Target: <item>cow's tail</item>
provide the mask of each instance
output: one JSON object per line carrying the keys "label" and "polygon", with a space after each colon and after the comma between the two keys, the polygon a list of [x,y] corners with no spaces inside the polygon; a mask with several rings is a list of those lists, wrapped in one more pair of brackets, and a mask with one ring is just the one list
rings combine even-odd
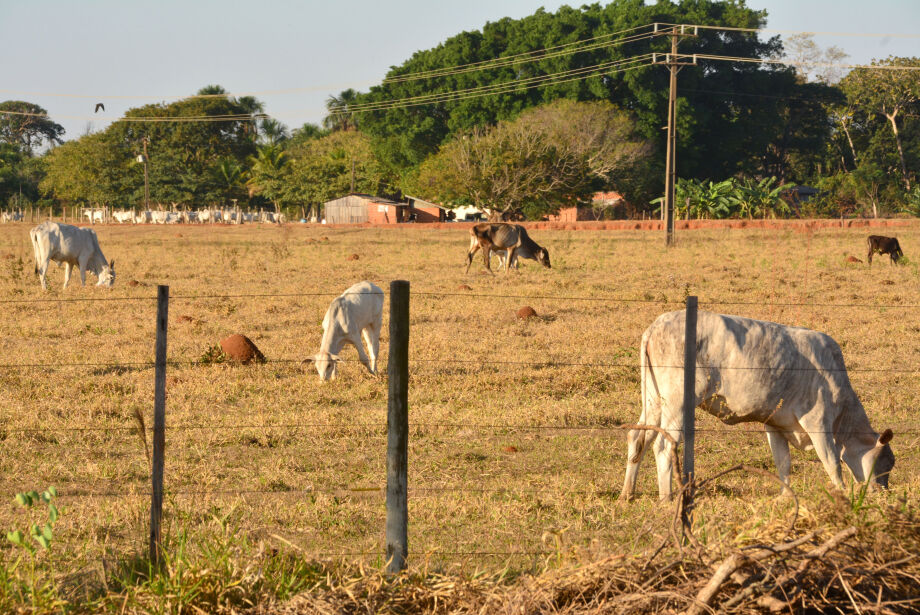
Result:
{"label": "cow's tail", "polygon": [[34,266],[34,272],[37,276],[39,273],[40,264],[44,262],[44,257],[38,236],[38,233],[36,229],[30,229],[30,238],[33,246]]}

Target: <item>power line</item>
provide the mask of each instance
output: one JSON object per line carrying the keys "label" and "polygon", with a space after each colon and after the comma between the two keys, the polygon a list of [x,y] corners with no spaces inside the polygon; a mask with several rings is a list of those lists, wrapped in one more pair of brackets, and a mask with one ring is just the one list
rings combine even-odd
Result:
{"label": "power line", "polygon": [[[601,43],[597,43],[581,47],[574,47],[583,43],[613,36],[618,33],[604,35],[554,47],[527,52],[510,56],[503,56],[498,58],[415,73],[409,73],[384,79],[383,84],[395,83],[423,79],[427,79],[505,67],[516,64],[533,61],[539,61],[598,49],[618,46],[629,43],[647,40],[664,35],[664,32],[650,32]],[[563,48],[566,50],[552,53],[545,52]],[[647,26],[629,29],[635,30]],[[521,60],[525,57],[530,59]]]}
{"label": "power line", "polygon": [[764,32],[773,32],[789,34],[799,34],[821,36],[846,36],[861,37],[894,38],[920,38],[920,34],[886,33],[866,33],[850,32],[828,31],[801,31],[772,28],[748,28],[694,24],[690,25],[686,24],[675,24],[667,23],[673,26],[684,25],[701,29],[726,31],[749,32],[753,33]]}
{"label": "power line", "polygon": [[750,58],[734,56],[725,56],[709,54],[700,54],[677,54],[677,58],[692,60],[709,60],[772,65],[803,66],[815,67],[897,71],[901,70],[910,71],[920,71],[920,65],[914,66],[884,65],[846,64],[841,63],[801,61],[767,58]]}

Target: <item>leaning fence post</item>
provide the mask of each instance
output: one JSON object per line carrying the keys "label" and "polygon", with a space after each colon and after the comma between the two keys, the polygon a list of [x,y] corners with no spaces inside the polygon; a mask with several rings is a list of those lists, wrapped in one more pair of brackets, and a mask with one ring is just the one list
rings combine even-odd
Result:
{"label": "leaning fence post", "polygon": [[155,566],[161,559],[161,526],[163,494],[165,431],[166,369],[169,286],[159,285],[157,299],[156,335],[155,350],[155,373],[152,472],[152,488],[149,551],[150,560]]}
{"label": "leaning fence post", "polygon": [[695,383],[696,379],[697,317],[698,297],[689,295],[686,300],[685,329],[684,374],[684,392],[682,412],[683,416],[683,437],[684,441],[683,460],[683,473],[682,480],[685,487],[683,494],[682,522],[685,527],[689,528],[692,523],[694,465],[695,423],[695,408],[696,404]]}
{"label": "leaning fence post", "polygon": [[397,280],[390,283],[390,308],[388,374],[388,443],[386,469],[387,475],[386,507],[387,511],[386,526],[386,543],[387,573],[394,574],[406,568],[408,511],[407,504],[408,424],[408,401],[409,311],[410,283],[404,280]]}

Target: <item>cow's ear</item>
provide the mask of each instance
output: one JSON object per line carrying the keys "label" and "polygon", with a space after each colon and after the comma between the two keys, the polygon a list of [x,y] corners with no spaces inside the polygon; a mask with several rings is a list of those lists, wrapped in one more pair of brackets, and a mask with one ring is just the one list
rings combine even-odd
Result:
{"label": "cow's ear", "polygon": [[878,444],[883,446],[887,444],[891,441],[893,437],[893,433],[890,428],[885,430],[879,438]]}
{"label": "cow's ear", "polygon": [[336,362],[342,361],[341,360],[338,355],[330,354],[328,356],[329,360]]}
{"label": "cow's ear", "polygon": [[316,359],[315,357],[307,357],[300,363],[305,364],[310,363],[314,363]]}

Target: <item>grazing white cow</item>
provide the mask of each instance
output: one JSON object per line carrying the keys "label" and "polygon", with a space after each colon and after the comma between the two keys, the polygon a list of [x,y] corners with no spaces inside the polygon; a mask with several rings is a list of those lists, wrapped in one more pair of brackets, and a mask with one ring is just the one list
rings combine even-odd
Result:
{"label": "grazing white cow", "polygon": [[30,230],[30,235],[33,246],[36,272],[40,277],[42,288],[46,289],[46,274],[50,259],[65,265],[64,289],[67,286],[74,266],[78,267],[82,283],[85,287],[86,270],[92,271],[98,278],[97,286],[111,287],[115,280],[114,260],[109,264],[101,251],[95,230],[47,221]]}
{"label": "grazing white cow", "polygon": [[21,212],[3,212],[0,215],[0,221],[5,222],[15,222],[23,220],[23,216]]}
{"label": "grazing white cow", "polygon": [[[361,361],[371,374],[376,374],[381,329],[384,293],[379,287],[367,281],[354,284],[340,296],[333,300],[323,319],[323,335],[319,352],[307,360],[315,363],[320,379],[324,381],[336,378],[336,364],[340,360],[338,355],[345,343],[351,343],[356,349]],[[362,336],[368,347],[369,359],[362,345]]]}
{"label": "grazing white cow", "polygon": [[[787,485],[791,466],[789,443],[803,451],[814,449],[836,488],[843,488],[841,457],[857,481],[866,481],[873,475],[875,482],[886,489],[895,458],[889,445],[891,429],[880,435],[872,429],[865,411],[849,381],[840,347],[830,336],[812,330],[739,317],[699,311],[697,329],[697,365],[694,404],[730,425],[745,422],[763,423],[780,479]],[[683,370],[685,310],[661,314],[642,335],[640,350],[642,410],[638,423],[662,428],[679,443],[682,434]],[[655,454],[660,498],[670,497],[674,444],[652,430],[631,430],[628,435],[628,458],[621,498],[630,499],[634,493],[639,465],[645,450],[652,444]]]}

